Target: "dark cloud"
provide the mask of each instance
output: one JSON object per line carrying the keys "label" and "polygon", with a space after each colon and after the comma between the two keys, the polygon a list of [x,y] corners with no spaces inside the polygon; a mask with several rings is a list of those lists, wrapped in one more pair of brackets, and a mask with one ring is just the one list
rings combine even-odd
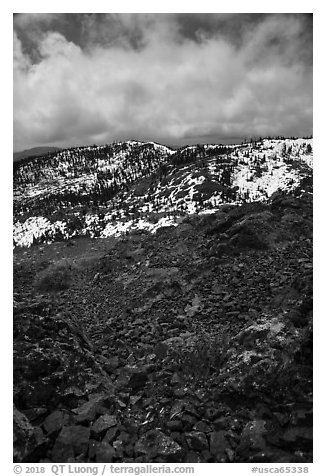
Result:
{"label": "dark cloud", "polygon": [[109,142],[113,140],[130,138],[151,139],[172,144],[230,141],[238,140],[246,136],[271,134],[304,135],[312,133],[312,16],[302,14],[21,14],[14,17],[14,141],[16,150],[43,144],[61,146],[65,145]]}
{"label": "dark cloud", "polygon": [[232,43],[236,46],[240,46],[245,32],[249,29],[253,27],[266,18],[266,14],[213,14],[178,14],[178,21],[180,25],[181,34],[187,38],[197,41],[203,36],[209,37],[213,36],[223,38]]}

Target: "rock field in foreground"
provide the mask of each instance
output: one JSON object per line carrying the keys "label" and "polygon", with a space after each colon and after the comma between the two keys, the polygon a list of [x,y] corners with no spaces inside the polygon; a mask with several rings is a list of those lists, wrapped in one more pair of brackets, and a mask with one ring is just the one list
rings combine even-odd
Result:
{"label": "rock field in foreground", "polygon": [[[312,200],[310,194],[298,198],[279,194],[268,204],[256,203],[239,207],[230,206],[212,215],[189,218],[177,227],[160,229],[156,234],[134,233],[126,237],[95,240],[87,238],[14,250],[14,461],[22,462],[312,462]],[[61,261],[61,276],[55,276],[56,261]],[[49,291],[52,278],[56,285]]]}

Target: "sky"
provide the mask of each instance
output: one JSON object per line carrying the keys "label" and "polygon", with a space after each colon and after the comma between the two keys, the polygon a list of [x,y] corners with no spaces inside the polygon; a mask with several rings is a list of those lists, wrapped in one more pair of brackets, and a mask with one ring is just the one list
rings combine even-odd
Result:
{"label": "sky", "polygon": [[81,145],[110,143],[117,140],[152,140],[172,146],[200,143],[236,143],[248,138],[271,135],[306,136],[312,134],[312,46],[312,15],[299,13],[279,14],[243,14],[138,13],[130,14],[27,13],[13,15],[14,44],[14,152],[41,145],[65,147]]}

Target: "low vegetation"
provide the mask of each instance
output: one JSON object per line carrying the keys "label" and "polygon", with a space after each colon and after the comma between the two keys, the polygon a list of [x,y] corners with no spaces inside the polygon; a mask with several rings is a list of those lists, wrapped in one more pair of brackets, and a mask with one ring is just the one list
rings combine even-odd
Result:
{"label": "low vegetation", "polygon": [[63,259],[53,263],[43,270],[38,273],[35,277],[34,282],[34,286],[37,291],[42,292],[55,292],[64,290],[69,288],[73,279],[73,275],[76,270],[75,266],[71,260]]}

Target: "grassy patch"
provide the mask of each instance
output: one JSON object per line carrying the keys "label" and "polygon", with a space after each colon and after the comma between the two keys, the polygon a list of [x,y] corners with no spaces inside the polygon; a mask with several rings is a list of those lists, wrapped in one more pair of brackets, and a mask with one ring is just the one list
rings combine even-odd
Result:
{"label": "grassy patch", "polygon": [[34,287],[37,291],[44,292],[56,292],[70,288],[74,272],[76,268],[72,261],[67,259],[63,259],[54,263],[53,263],[45,269],[41,271],[35,276],[34,283]]}
{"label": "grassy patch", "polygon": [[217,371],[224,365],[228,350],[229,350],[229,337],[223,334],[212,336],[205,332],[200,332],[192,342],[191,345],[179,348],[174,348],[171,353],[170,357],[174,364],[176,370],[187,376],[191,376],[197,379],[201,380],[202,378],[206,379],[212,372]]}

